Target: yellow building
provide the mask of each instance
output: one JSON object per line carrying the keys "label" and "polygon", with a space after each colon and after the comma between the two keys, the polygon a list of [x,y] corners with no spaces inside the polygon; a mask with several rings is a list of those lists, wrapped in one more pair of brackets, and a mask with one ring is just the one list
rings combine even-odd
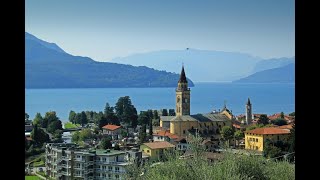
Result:
{"label": "yellow building", "polygon": [[225,106],[221,112],[213,112],[205,114],[200,114],[190,115],[190,97],[191,99],[190,91],[192,91],[188,87],[188,82],[185,73],[183,66],[182,69],[176,90],[176,116],[160,116],[160,127],[164,130],[170,130],[170,133],[183,137],[187,136],[188,131],[196,131],[201,134],[208,135],[219,134],[223,126],[232,126],[231,120],[233,120],[233,116],[231,112]]}
{"label": "yellow building", "polygon": [[157,141],[155,142],[147,143],[143,143],[140,147],[140,149],[143,153],[148,155],[150,157],[150,161],[153,162],[161,160],[163,160],[165,156],[165,152],[171,151],[171,153],[174,149],[175,147],[176,146],[166,141]]}
{"label": "yellow building", "polygon": [[264,149],[264,144],[267,139],[268,139],[275,142],[277,141],[281,141],[285,142],[287,141],[289,137],[290,131],[289,129],[283,129],[276,127],[268,127],[264,128],[259,128],[251,130],[245,132],[245,149],[255,150],[259,151],[263,151]]}

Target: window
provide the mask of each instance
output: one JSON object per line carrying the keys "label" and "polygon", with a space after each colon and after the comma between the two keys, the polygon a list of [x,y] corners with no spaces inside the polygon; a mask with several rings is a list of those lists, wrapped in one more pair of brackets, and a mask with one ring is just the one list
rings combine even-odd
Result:
{"label": "window", "polygon": [[148,153],[151,151],[147,150],[147,154]]}
{"label": "window", "polygon": [[112,175],[110,174],[108,174],[108,178],[111,179],[112,177]]}
{"label": "window", "polygon": [[81,174],[81,172],[80,171],[76,171],[76,176],[80,176]]}
{"label": "window", "polygon": [[185,130],[183,130],[183,134],[185,134]]}
{"label": "window", "polygon": [[258,150],[258,146],[256,146],[256,150]]}
{"label": "window", "polygon": [[119,175],[115,175],[115,178],[118,179],[119,179]]}
{"label": "window", "polygon": [[76,158],[79,159],[82,157],[79,155],[77,155]]}
{"label": "window", "polygon": [[157,138],[160,139],[159,135]]}
{"label": "window", "polygon": [[279,134],[277,137],[278,142],[280,138],[279,139]]}
{"label": "window", "polygon": [[102,166],[102,169],[105,170],[106,170],[106,166]]}
{"label": "window", "polygon": [[119,167],[115,167],[115,172],[119,172]]}
{"label": "window", "polygon": [[106,162],[106,158],[103,158],[103,162]]}
{"label": "window", "polygon": [[104,173],[102,174],[104,178],[106,178],[106,174]]}
{"label": "window", "polygon": [[256,138],[256,142],[258,142],[258,138]]}
{"label": "window", "polygon": [[185,103],[189,102],[188,101],[187,97],[185,100]]}
{"label": "window", "polygon": [[112,171],[112,166],[109,166],[108,169],[110,171]]}

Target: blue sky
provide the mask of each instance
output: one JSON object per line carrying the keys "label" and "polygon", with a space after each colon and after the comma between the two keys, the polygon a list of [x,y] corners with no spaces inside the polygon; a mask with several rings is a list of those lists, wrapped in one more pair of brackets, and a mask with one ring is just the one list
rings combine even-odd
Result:
{"label": "blue sky", "polygon": [[56,43],[67,52],[74,55],[87,56],[99,61],[108,61],[116,57],[123,57],[131,54],[162,50],[174,50],[185,49],[186,47],[198,49],[227,51],[247,53],[264,58],[291,57],[295,55],[295,8],[293,0],[111,0],[48,0],[44,1],[34,0],[26,0],[25,27],[26,31],[46,41]]}

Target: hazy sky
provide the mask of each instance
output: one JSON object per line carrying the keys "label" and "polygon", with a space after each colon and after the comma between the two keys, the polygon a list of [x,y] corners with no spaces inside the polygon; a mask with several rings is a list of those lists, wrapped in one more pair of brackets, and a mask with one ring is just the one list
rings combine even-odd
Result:
{"label": "hazy sky", "polygon": [[26,0],[25,30],[45,41],[56,43],[67,52],[74,55],[87,56],[99,61],[108,61],[116,57],[121,57],[136,53],[154,51],[167,49],[172,50],[185,49],[186,47],[199,49],[241,52],[265,58],[282,57],[292,57],[295,53],[295,12],[294,0],[111,0]]}

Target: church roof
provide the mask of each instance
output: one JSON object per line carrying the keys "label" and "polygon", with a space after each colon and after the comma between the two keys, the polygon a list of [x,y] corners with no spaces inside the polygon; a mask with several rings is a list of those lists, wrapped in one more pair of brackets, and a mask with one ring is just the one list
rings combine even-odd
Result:
{"label": "church roof", "polygon": [[224,114],[212,113],[209,113],[205,114],[199,114],[191,115],[173,116],[161,116],[161,120],[164,121],[190,121],[207,122],[216,122],[229,121],[229,119]]}
{"label": "church roof", "polygon": [[178,82],[181,83],[188,83],[187,80],[184,69],[184,66],[182,66],[182,69],[179,80]]}

